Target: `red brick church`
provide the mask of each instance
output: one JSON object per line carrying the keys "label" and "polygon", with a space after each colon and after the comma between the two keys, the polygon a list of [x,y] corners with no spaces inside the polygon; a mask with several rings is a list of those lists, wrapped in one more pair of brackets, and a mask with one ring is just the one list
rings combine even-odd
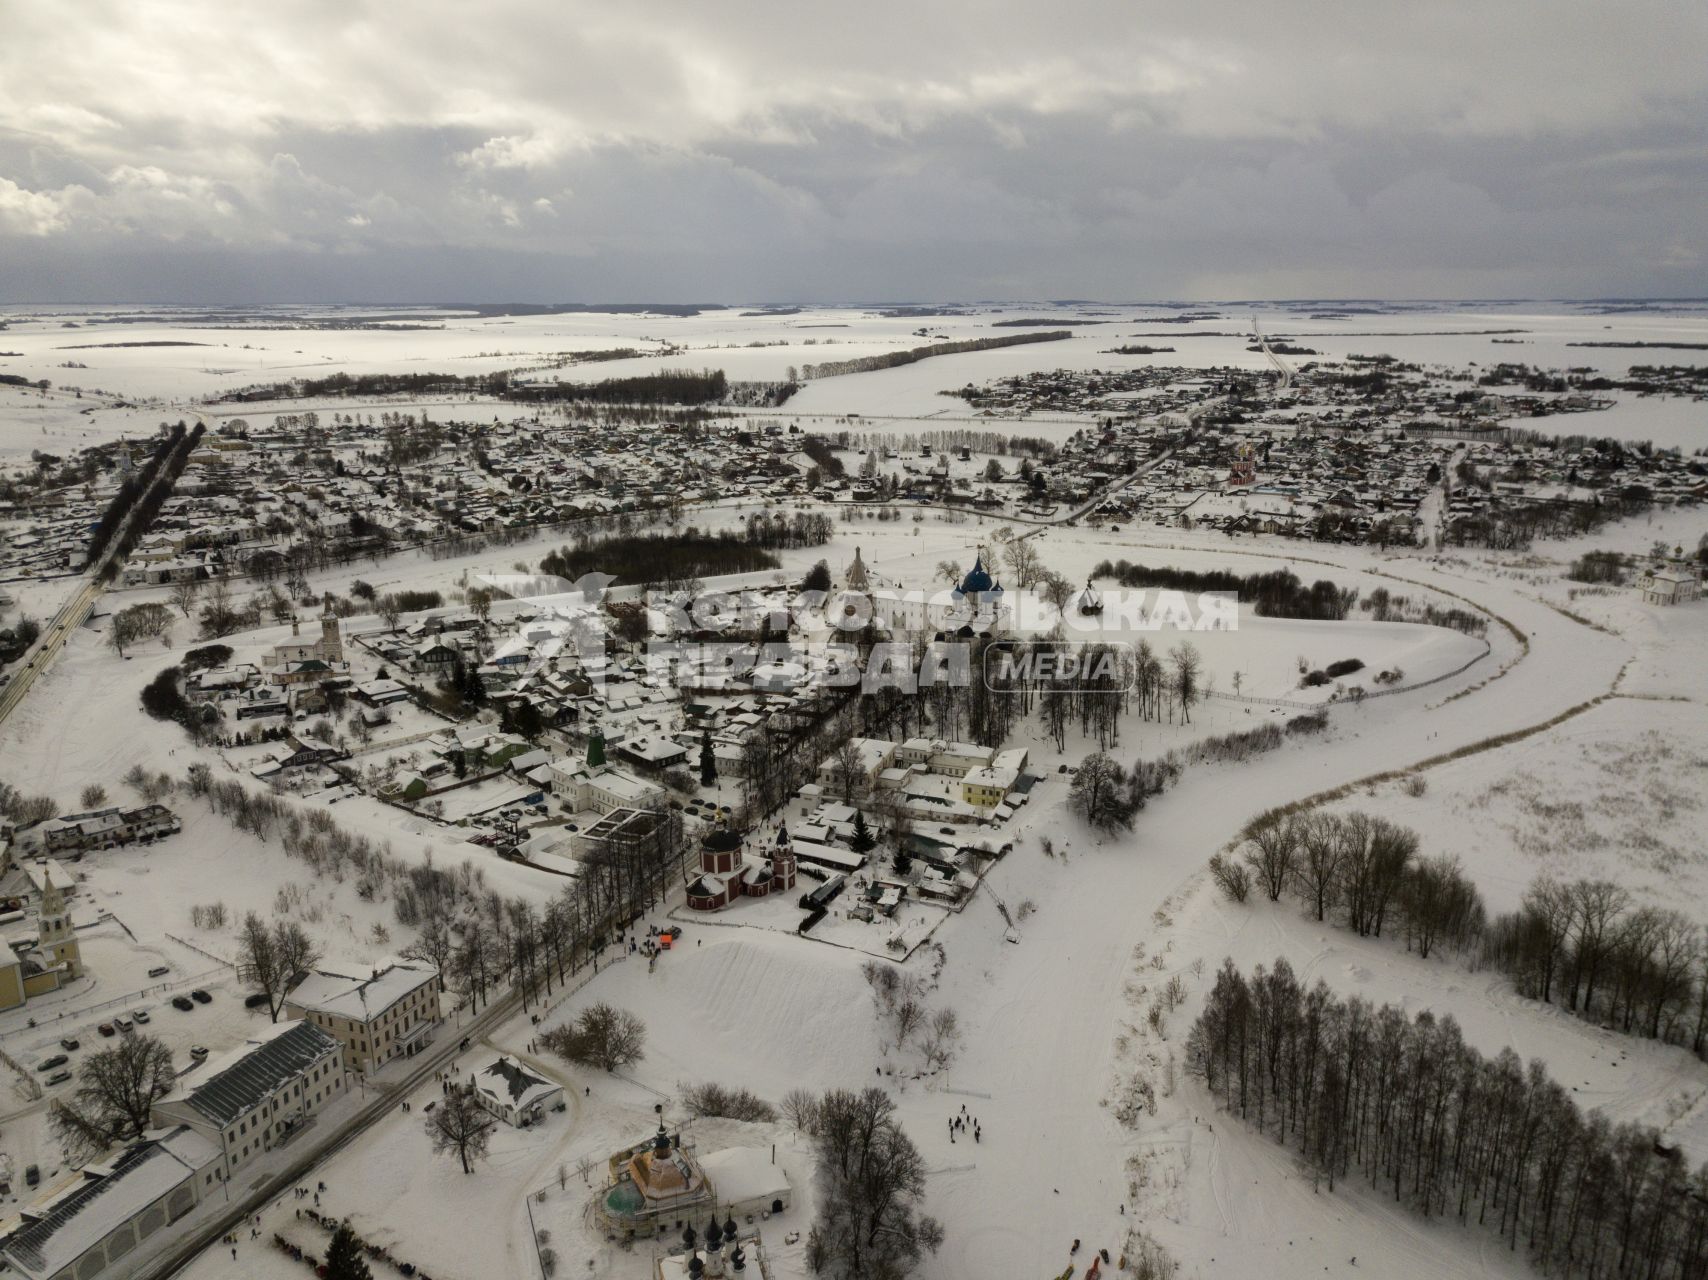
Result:
{"label": "red brick church", "polygon": [[762,897],[792,889],[796,881],[796,860],[785,828],[780,827],[775,844],[766,849],[749,852],[745,840],[735,831],[720,827],[708,832],[701,841],[698,873],[686,889],[687,905],[693,910],[712,911],[721,909],[740,897]]}

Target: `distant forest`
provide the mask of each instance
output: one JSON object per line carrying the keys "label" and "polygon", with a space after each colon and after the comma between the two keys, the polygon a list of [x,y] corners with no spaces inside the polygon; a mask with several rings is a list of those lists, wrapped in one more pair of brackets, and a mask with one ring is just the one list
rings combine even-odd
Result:
{"label": "distant forest", "polygon": [[550,383],[508,388],[502,395],[511,400],[620,404],[668,404],[697,405],[722,402],[729,387],[723,370],[704,369],[696,373],[688,370],[663,370],[655,374],[603,380],[595,383]]}
{"label": "distant forest", "polygon": [[[317,379],[303,379],[246,388],[232,393],[226,399],[249,402],[308,398],[410,396],[483,394],[514,401],[697,405],[722,401],[728,386],[722,370],[663,370],[659,373],[587,383],[514,384],[509,370],[464,377],[446,373],[381,373],[357,375],[338,373]],[[589,362],[611,357],[606,352],[584,353]]]}
{"label": "distant forest", "polygon": [[1053,330],[1048,332],[1025,333],[936,344],[841,361],[831,361],[802,366],[802,374],[808,378],[822,378],[895,367],[918,362],[931,357],[1067,339],[1073,336],[1069,330]]}
{"label": "distant forest", "polygon": [[1135,565],[1123,559],[1117,562],[1102,561],[1093,571],[1093,578],[1110,578],[1126,588],[1164,588],[1198,593],[1227,592],[1236,594],[1242,603],[1250,603],[1258,616],[1323,620],[1343,620],[1349,615],[1359,595],[1355,589],[1340,589],[1331,581],[1319,580],[1308,587],[1289,569],[1242,575],[1227,571],[1198,572],[1166,566]]}
{"label": "distant forest", "polygon": [[779,558],[749,540],[749,535],[730,532],[708,533],[691,527],[677,534],[620,534],[602,538],[587,538],[548,554],[541,562],[541,571],[573,582],[590,573],[607,573],[623,584],[672,587],[684,585],[705,577],[779,568]]}

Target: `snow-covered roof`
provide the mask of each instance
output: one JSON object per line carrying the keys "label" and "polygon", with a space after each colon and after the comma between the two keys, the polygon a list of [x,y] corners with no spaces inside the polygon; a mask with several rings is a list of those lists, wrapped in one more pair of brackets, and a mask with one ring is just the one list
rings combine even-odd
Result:
{"label": "snow-covered roof", "polygon": [[311,974],[290,994],[289,1003],[294,1007],[368,1023],[412,993],[438,978],[438,969],[423,961],[394,961],[359,975],[322,971]]}
{"label": "snow-covered roof", "polygon": [[782,1167],[773,1163],[769,1151],[764,1148],[741,1147],[725,1149],[700,1158],[701,1168],[712,1183],[719,1201],[728,1204],[779,1198],[789,1193],[789,1183]]}
{"label": "snow-covered roof", "polygon": [[101,1168],[99,1175],[87,1170],[83,1182],[58,1194],[49,1212],[20,1230],[4,1248],[8,1263],[28,1277],[52,1277],[73,1264],[112,1232],[195,1176],[192,1169],[163,1146],[153,1142],[133,1145]]}
{"label": "snow-covered roof", "polygon": [[507,1107],[521,1112],[562,1092],[562,1085],[548,1080],[532,1072],[512,1056],[504,1055],[474,1075],[474,1084],[481,1093]]}
{"label": "snow-covered roof", "polygon": [[161,1105],[182,1102],[222,1127],[250,1111],[284,1084],[338,1049],[340,1043],[323,1030],[304,1020],[279,1023],[262,1035],[212,1061],[161,1100]]}

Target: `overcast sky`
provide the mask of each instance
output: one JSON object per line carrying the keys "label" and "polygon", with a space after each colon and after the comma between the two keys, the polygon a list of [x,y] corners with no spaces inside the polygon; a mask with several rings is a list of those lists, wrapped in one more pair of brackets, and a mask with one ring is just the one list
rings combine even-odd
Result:
{"label": "overcast sky", "polygon": [[553,3],[163,0],[55,4],[0,0],[0,301],[616,301],[967,300],[1005,298],[1708,296],[1708,5],[1698,0],[1457,0],[1252,3],[1030,0]]}

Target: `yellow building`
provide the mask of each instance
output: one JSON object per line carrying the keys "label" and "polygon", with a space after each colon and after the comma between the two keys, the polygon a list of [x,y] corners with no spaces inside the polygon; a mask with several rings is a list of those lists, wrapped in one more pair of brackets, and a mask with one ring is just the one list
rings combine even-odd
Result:
{"label": "yellow building", "polygon": [[964,775],[961,781],[961,790],[964,803],[983,809],[991,810],[1002,804],[1018,779],[1018,770],[1011,768],[990,766],[971,770]]}
{"label": "yellow building", "polygon": [[338,1039],[344,1045],[344,1061],[351,1071],[364,1072],[376,1069],[394,1058],[413,1056],[431,1042],[442,1020],[441,997],[443,982],[438,969],[428,963],[393,961],[357,975],[324,971],[312,973],[285,999],[286,1016],[306,1019]]}
{"label": "yellow building", "polygon": [[0,1011],[16,1008],[32,997],[51,992],[84,975],[79,946],[64,895],[49,875],[45,877],[38,924],[38,947],[30,956],[20,958],[10,946],[0,940]]}

